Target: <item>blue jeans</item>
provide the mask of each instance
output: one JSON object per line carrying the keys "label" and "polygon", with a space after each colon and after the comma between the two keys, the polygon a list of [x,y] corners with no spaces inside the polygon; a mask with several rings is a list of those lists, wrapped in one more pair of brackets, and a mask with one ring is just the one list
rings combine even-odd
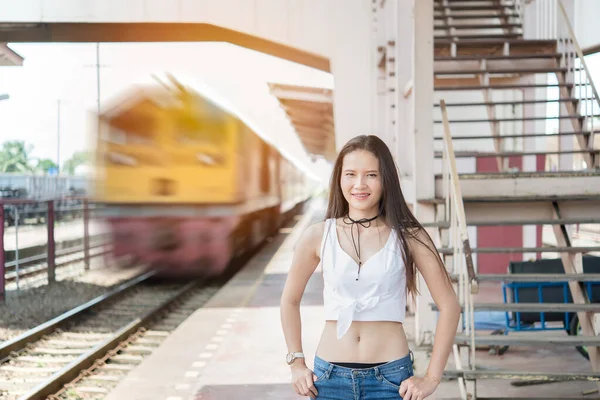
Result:
{"label": "blue jeans", "polygon": [[314,374],[318,377],[314,383],[318,393],[317,400],[375,400],[400,399],[399,390],[401,382],[413,376],[412,353],[400,359],[391,361],[376,367],[361,369],[355,369],[337,366],[315,356],[314,367]]}

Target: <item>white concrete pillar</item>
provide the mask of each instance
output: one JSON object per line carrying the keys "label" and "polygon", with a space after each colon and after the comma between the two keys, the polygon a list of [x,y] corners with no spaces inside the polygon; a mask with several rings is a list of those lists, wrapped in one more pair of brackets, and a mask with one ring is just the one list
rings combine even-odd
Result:
{"label": "white concrete pillar", "polygon": [[[413,71],[414,149],[413,167],[414,177],[413,181],[416,199],[430,199],[434,197],[434,158],[432,110],[433,104],[433,65],[434,61],[433,44],[434,21],[433,16],[433,0],[419,0],[414,2],[414,14]],[[436,314],[431,310],[430,305],[433,300],[421,275],[419,274],[419,286],[420,294],[417,298],[415,329],[415,340],[418,345],[432,342],[436,323]],[[421,204],[416,201],[415,206],[416,217],[421,221],[435,221],[435,215],[434,206]],[[436,237],[435,232],[430,232],[431,237]]]}
{"label": "white concrete pillar", "polygon": [[414,116],[414,128],[415,150],[414,154],[415,190],[417,199],[430,199],[434,197],[434,150],[432,109],[433,105],[433,67],[434,63],[433,40],[434,25],[433,14],[433,0],[419,0],[414,3],[414,42],[413,47],[414,57],[412,61],[413,66]]}
{"label": "white concrete pillar", "polygon": [[[414,57],[413,50],[415,34],[414,19],[414,0],[397,0],[396,23],[396,34],[392,37],[394,45],[388,44],[388,50],[396,59],[396,85],[394,96],[397,103],[397,119],[394,130],[396,138],[395,149],[401,181],[413,183],[415,175],[414,168],[415,149],[414,130],[415,113],[414,102],[413,73]],[[415,203],[414,188],[407,190],[412,196],[406,200]]]}
{"label": "white concrete pillar", "polygon": [[336,149],[339,151],[347,141],[353,137],[374,132],[376,128],[376,118],[374,114],[375,94],[375,63],[373,53],[374,43],[371,7],[371,0],[350,1],[338,0],[334,3],[338,9],[343,9],[345,13],[333,13],[331,24],[334,44],[331,50],[331,67],[334,78],[334,115],[336,135]]}

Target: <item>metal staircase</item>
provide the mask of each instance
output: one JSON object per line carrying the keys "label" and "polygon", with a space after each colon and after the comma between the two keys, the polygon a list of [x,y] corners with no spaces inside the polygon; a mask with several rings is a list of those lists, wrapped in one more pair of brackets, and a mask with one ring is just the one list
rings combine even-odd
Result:
{"label": "metal staircase", "polygon": [[[593,134],[599,130],[600,97],[592,82],[564,8],[558,1],[556,40],[523,40],[523,4],[517,0],[435,0],[434,5],[435,35],[434,85],[435,93],[434,118],[436,126],[436,163],[443,172],[436,176],[436,198],[419,201],[436,205],[436,222],[423,224],[438,229],[443,246],[440,250],[457,283],[457,290],[463,307],[462,332],[456,336],[453,359],[456,369],[445,372],[445,378],[458,379],[462,399],[477,398],[476,379],[506,379],[521,381],[600,380],[600,336],[596,336],[593,314],[600,313],[600,304],[589,302],[582,282],[600,281],[600,274],[584,274],[582,267],[582,253],[600,252],[600,242],[594,246],[575,246],[570,233],[573,224],[600,224],[600,143]],[[476,363],[476,346],[587,346],[591,364],[590,373],[529,371],[525,364],[522,370],[496,370]],[[582,324],[583,336],[551,335],[490,335],[474,333],[474,311],[533,312],[576,312]],[[476,294],[479,286],[500,290],[493,282],[531,282],[568,281],[574,303],[478,303]],[[470,247],[466,227],[501,226],[552,226],[555,246],[505,247]],[[559,254],[566,274],[484,274],[473,271],[471,257],[481,254],[526,254],[537,258],[549,252]],[[545,133],[538,121],[548,121],[545,106],[552,103],[563,111],[552,117],[561,127],[555,132]],[[558,98],[549,98],[547,88],[554,88]],[[549,73],[556,77],[556,84],[548,83],[546,77]]]}

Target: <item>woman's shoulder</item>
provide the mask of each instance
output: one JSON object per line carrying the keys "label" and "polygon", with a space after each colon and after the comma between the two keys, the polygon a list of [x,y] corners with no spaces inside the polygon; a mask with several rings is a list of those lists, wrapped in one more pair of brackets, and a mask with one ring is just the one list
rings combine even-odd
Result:
{"label": "woman's shoulder", "polygon": [[300,249],[307,250],[311,249],[318,253],[325,228],[328,223],[328,219],[323,221],[320,221],[307,226],[301,234],[296,247],[296,250]]}

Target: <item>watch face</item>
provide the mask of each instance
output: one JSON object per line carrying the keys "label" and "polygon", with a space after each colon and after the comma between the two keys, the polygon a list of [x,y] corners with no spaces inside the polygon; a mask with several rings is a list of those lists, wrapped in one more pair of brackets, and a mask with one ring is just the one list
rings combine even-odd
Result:
{"label": "watch face", "polygon": [[293,360],[293,356],[290,352],[290,354],[287,354],[286,357],[286,361],[289,365]]}

